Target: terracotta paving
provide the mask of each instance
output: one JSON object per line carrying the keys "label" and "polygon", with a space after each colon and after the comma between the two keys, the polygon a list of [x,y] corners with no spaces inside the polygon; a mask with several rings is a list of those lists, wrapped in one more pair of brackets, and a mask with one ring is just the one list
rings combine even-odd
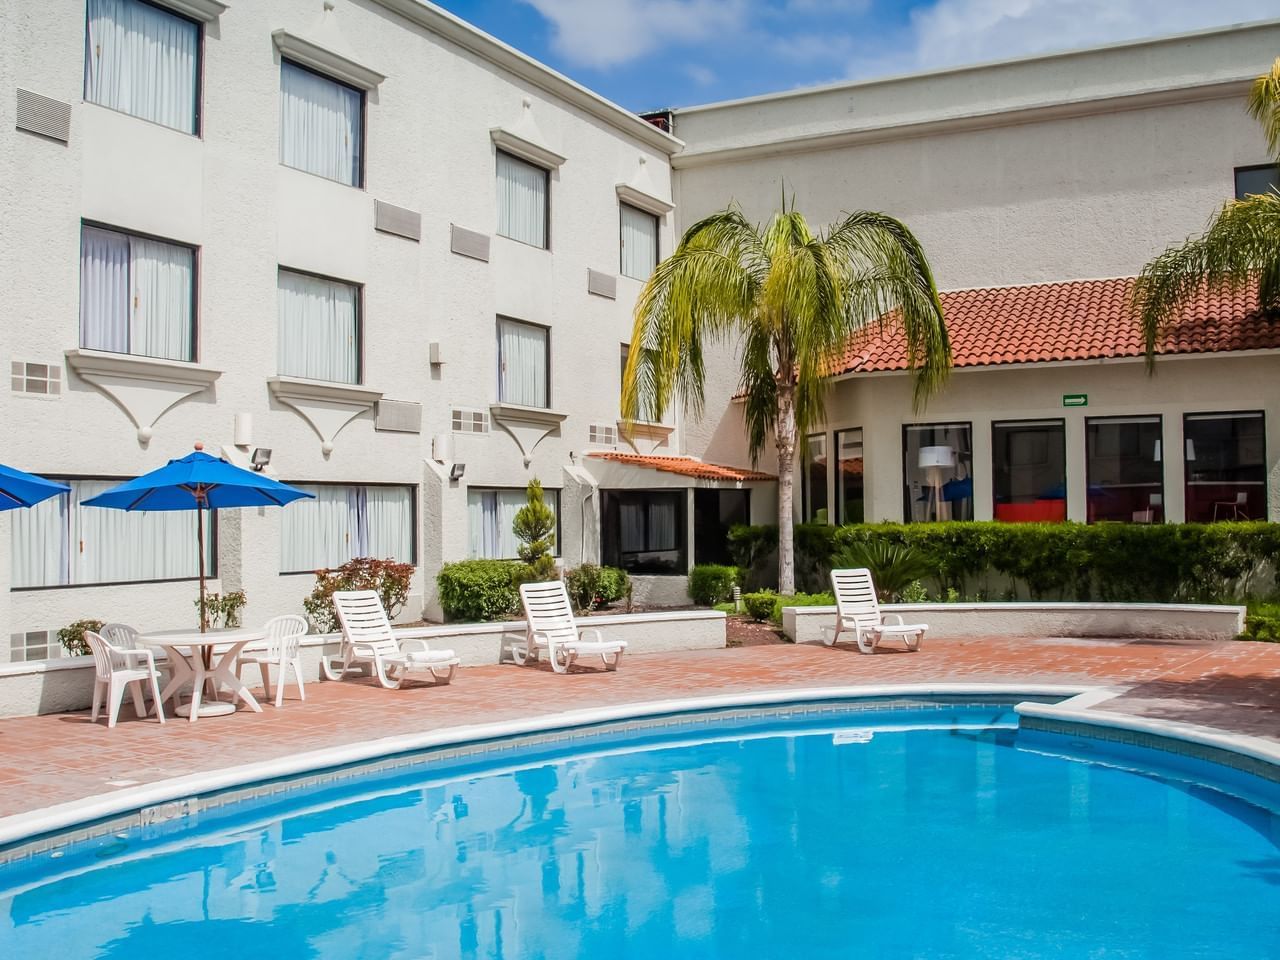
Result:
{"label": "terracotta paving", "polygon": [[88,711],[0,720],[0,817],[146,782],[274,758],[326,746],[487,721],[534,716],[593,706],[775,688],[924,681],[1064,682],[1101,681],[1128,690],[1104,707],[1280,739],[1280,645],[1238,642],[1211,644],[1001,638],[935,641],[916,654],[880,653],[872,656],[816,646],[768,645],[664,655],[632,655],[614,675],[585,670],[566,676],[508,665],[464,669],[448,688],[415,683],[397,691],[382,690],[364,680],[308,684],[305,704],[291,690],[281,711],[267,703],[261,715],[243,709],[234,716],[158,724],[154,719],[136,720],[127,705],[115,730],[88,721]]}

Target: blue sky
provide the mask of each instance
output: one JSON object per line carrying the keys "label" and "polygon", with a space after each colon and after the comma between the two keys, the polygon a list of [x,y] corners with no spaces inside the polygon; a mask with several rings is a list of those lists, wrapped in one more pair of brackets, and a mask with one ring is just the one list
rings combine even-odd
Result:
{"label": "blue sky", "polygon": [[1280,16],[1280,0],[436,0],[441,6],[622,105],[637,111],[707,102],[818,84],[982,61],[1198,29]]}

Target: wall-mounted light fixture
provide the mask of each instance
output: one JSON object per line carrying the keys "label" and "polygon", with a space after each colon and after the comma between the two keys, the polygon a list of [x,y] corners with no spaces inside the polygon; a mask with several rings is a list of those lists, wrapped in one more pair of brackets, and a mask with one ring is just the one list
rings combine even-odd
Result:
{"label": "wall-mounted light fixture", "polygon": [[465,475],[466,463],[453,463],[450,469],[449,476],[450,481],[458,481]]}
{"label": "wall-mounted light fixture", "polygon": [[269,465],[272,456],[272,452],[271,448],[255,448],[252,453],[251,458],[251,464],[254,470],[259,472],[263,471],[265,467]]}

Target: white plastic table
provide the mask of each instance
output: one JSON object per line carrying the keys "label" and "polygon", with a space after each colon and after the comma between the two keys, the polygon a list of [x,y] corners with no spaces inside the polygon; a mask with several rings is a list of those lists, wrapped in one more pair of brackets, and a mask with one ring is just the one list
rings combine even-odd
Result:
{"label": "white plastic table", "polygon": [[[200,716],[221,716],[235,713],[235,702],[202,701],[202,694],[206,679],[226,686],[256,713],[263,711],[248,687],[234,672],[237,657],[247,644],[265,639],[265,632],[258,629],[211,630],[203,634],[197,630],[159,631],[140,635],[139,640],[147,645],[163,647],[173,670],[173,677],[161,693],[161,701],[174,697],[176,716],[188,716],[192,723]],[[188,683],[192,683],[193,695],[190,705],[177,705],[176,694]],[[204,665],[204,654],[207,649],[214,664],[208,670]],[[219,656],[216,648],[228,648]]]}

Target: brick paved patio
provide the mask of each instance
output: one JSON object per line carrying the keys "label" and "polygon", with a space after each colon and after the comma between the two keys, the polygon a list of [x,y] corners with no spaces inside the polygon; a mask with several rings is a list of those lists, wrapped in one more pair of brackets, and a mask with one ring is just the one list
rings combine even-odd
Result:
{"label": "brick paved patio", "polygon": [[136,720],[127,705],[115,730],[90,723],[86,712],[0,720],[0,817],[142,783],[278,757],[327,746],[486,721],[526,717],[618,703],[743,692],[764,688],[927,681],[1062,682],[1100,681],[1128,690],[1104,708],[1201,724],[1280,740],[1280,645],[1236,642],[1204,645],[1040,638],[936,641],[915,654],[883,653],[868,657],[845,649],[784,645],[630,657],[616,675],[584,671],[561,677],[547,670],[499,666],[465,669],[449,688],[414,683],[398,691],[385,691],[366,681],[308,684],[305,704],[290,690],[281,711],[266,703],[262,715],[243,710],[231,717],[171,721],[162,727],[154,719]]}

